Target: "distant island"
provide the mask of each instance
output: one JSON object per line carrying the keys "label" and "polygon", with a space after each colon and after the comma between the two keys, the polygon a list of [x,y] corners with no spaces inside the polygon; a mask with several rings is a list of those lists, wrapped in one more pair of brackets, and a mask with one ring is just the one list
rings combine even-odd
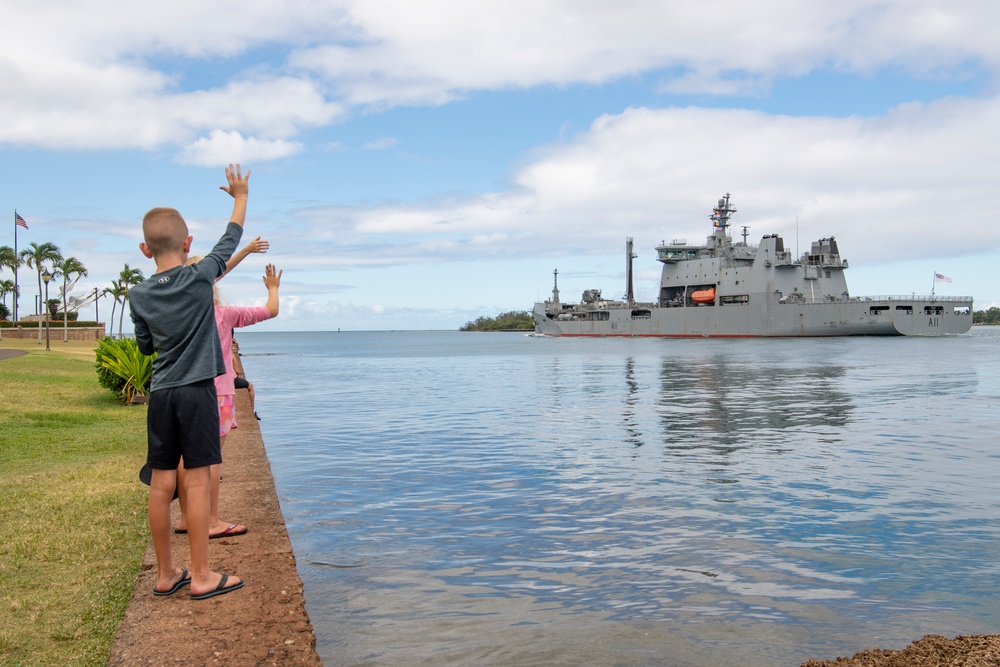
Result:
{"label": "distant island", "polygon": [[983,311],[974,311],[973,316],[973,324],[986,325],[1000,325],[1000,307],[995,306]]}
{"label": "distant island", "polygon": [[462,331],[534,331],[534,322],[531,314],[526,311],[510,311],[494,317],[480,317],[473,321],[468,322],[458,330]]}

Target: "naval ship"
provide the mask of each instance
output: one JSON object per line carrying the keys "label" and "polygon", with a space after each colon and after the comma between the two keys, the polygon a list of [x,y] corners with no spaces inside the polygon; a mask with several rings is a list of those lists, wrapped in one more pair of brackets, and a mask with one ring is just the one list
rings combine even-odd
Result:
{"label": "naval ship", "polygon": [[585,290],[580,303],[568,304],[560,302],[557,269],[554,273],[552,297],[533,306],[535,334],[555,336],[694,337],[801,337],[882,335],[936,336],[967,333],[972,326],[973,297],[918,296],[851,297],[844,274],[849,262],[841,257],[834,236],[812,242],[810,251],[795,259],[778,234],[765,235],[758,245],[747,244],[747,227],[743,228],[742,241],[733,242],[729,230],[734,209],[727,192],[710,216],[714,229],[704,245],[689,245],[682,239],[657,246],[658,261],[663,264],[658,300],[654,302],[636,302],[633,293],[633,239],[626,239],[626,292],[623,300],[604,300],[600,289]]}

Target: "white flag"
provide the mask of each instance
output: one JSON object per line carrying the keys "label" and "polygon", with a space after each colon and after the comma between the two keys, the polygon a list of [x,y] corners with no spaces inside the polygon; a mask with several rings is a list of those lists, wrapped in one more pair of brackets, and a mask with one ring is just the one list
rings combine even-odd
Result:
{"label": "white flag", "polygon": [[67,282],[64,288],[60,286],[60,297],[64,294],[71,292],[76,283],[79,279],[81,275],[76,275],[72,280]]}
{"label": "white flag", "polygon": [[943,275],[939,273],[935,273],[934,276],[936,282],[951,283],[953,282],[951,278]]}
{"label": "white flag", "polygon": [[[84,306],[94,302],[98,296],[93,292],[89,292],[85,297],[67,297],[67,310],[70,312],[75,312]],[[57,307],[57,312],[63,312],[62,304]]]}

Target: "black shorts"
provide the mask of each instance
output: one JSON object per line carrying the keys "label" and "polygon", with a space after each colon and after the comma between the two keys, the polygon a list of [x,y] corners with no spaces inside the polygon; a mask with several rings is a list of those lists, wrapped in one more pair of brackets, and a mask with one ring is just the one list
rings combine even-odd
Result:
{"label": "black shorts", "polygon": [[237,389],[249,388],[249,382],[244,378],[237,376],[234,379],[234,387]]}
{"label": "black shorts", "polygon": [[214,380],[208,380],[183,386],[157,390],[150,395],[147,416],[148,450],[147,463],[151,468],[169,470],[176,469],[183,456],[185,468],[196,468],[222,463],[219,433],[219,416],[218,403]]}

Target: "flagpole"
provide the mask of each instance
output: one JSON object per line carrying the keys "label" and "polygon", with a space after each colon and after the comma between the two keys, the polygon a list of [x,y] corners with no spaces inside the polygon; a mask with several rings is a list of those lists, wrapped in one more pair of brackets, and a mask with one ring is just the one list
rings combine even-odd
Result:
{"label": "flagpole", "polygon": [[935,290],[937,279],[937,273],[933,271],[932,276],[932,286],[931,297],[935,297]]}
{"label": "flagpole", "polygon": [[14,268],[15,278],[15,288],[13,298],[13,323],[16,327],[19,320],[18,317],[18,271],[19,259],[17,245],[17,212],[15,207],[14,212],[14,223],[15,239],[14,244],[15,264]]}

